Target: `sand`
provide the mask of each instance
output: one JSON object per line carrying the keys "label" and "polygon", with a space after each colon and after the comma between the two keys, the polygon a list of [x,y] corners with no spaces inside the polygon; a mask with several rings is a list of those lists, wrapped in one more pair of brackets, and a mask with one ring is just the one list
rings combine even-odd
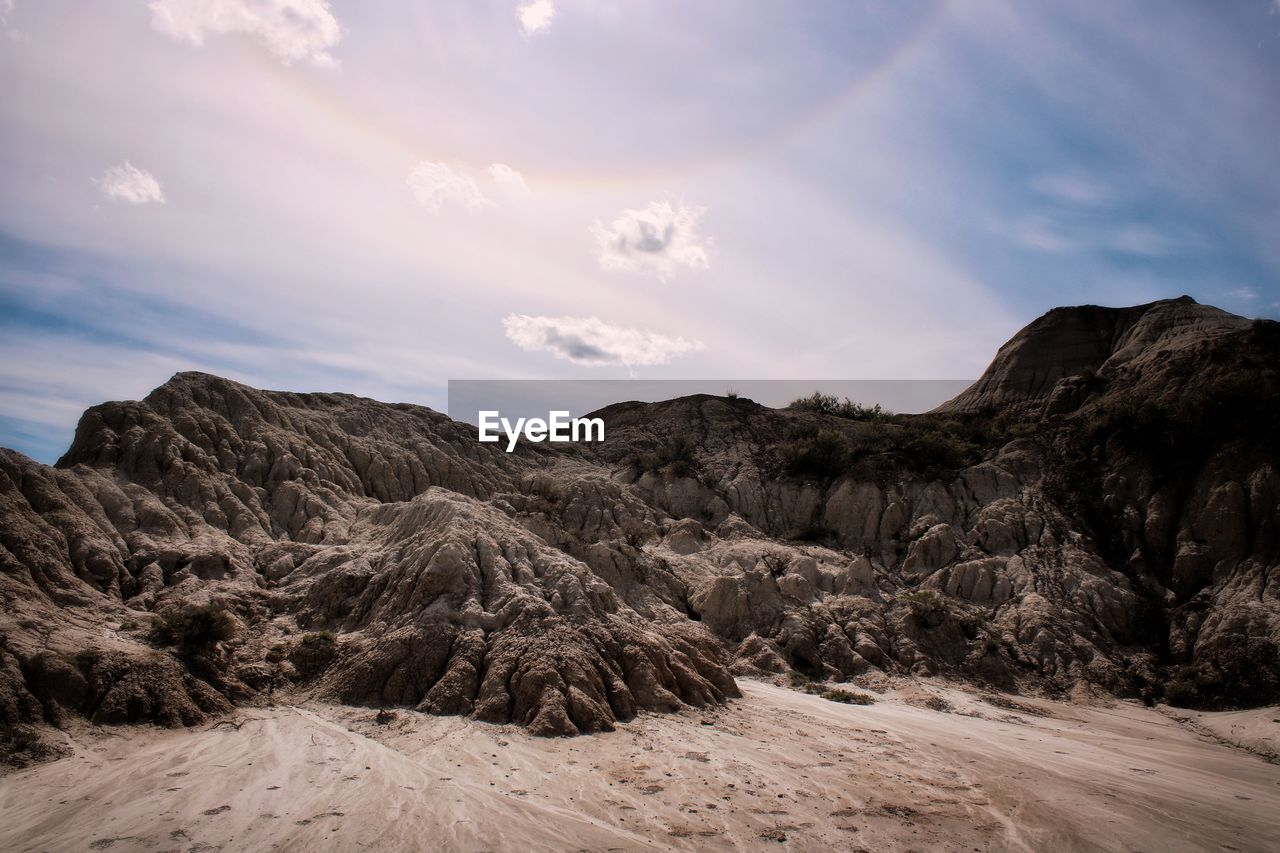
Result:
{"label": "sand", "polygon": [[[519,729],[401,712],[390,725],[378,725],[369,710],[317,705],[241,709],[234,721],[185,732],[140,728],[82,729],[68,739],[73,755],[0,778],[0,850],[238,850],[732,850],[1201,850],[1280,851],[1280,766],[1230,742],[1224,731],[1257,743],[1280,734],[1280,711],[1273,708],[1227,715],[1168,713],[1123,702],[1100,708],[1019,698],[1016,707],[997,707],[968,692],[923,684],[891,692],[871,706],[844,705],[762,682],[742,681],[745,698],[717,711],[642,716],[611,734],[556,740],[531,738]],[[948,710],[919,707],[930,696]]]}

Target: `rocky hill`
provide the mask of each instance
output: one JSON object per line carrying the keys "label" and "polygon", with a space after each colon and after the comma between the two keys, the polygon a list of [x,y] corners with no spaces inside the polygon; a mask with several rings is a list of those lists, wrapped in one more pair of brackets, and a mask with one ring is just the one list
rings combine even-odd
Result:
{"label": "rocky hill", "polygon": [[1209,708],[1280,699],[1280,481],[1276,435],[1280,341],[1277,324],[1238,317],[1183,299],[1130,308],[1057,308],[1017,334],[974,387],[930,415],[896,416],[818,397],[781,411],[743,400],[702,396],[604,409],[608,440],[603,445],[504,452],[476,442],[473,429],[427,409],[339,395],[260,391],[205,374],[180,373],[142,401],[98,405],[83,415],[70,451],[52,468],[0,450],[0,722],[13,726],[81,714],[101,722],[195,723],[239,703],[303,696],[522,724],[547,736],[606,730],[639,712],[720,703],[739,694],[732,675],[798,673],[812,680],[850,681],[877,671],[960,677],[1005,690],[1065,693],[1079,686]]}

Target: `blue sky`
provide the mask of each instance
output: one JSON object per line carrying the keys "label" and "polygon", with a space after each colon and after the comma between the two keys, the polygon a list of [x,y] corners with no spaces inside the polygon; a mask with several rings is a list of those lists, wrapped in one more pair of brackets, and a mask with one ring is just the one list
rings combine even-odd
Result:
{"label": "blue sky", "polygon": [[0,0],[0,443],[52,462],[66,447],[80,411],[98,401],[141,397],[177,370],[204,369],[269,389],[340,390],[443,408],[448,378],[960,378],[977,376],[1003,340],[1047,308],[1067,303],[1131,304],[1183,294],[1250,316],[1280,317],[1280,9],[1273,0],[1113,2],[986,0],[842,0],[790,3],[587,0],[450,0],[370,3],[351,0],[135,0],[89,4],[60,0]]}

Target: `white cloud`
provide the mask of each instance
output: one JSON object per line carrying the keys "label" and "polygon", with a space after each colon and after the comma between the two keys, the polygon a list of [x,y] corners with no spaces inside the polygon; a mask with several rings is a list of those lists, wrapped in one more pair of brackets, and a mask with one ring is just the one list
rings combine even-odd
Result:
{"label": "white cloud", "polygon": [[596,239],[601,267],[608,269],[655,272],[664,279],[681,267],[692,269],[708,268],[710,242],[697,234],[697,225],[706,209],[699,207],[674,206],[669,202],[653,202],[642,210],[627,209],[607,227],[598,221],[591,228]]}
{"label": "white cloud", "polygon": [[473,213],[494,203],[486,197],[473,178],[442,162],[421,161],[405,179],[417,202],[431,213],[438,214],[446,203],[457,203]]}
{"label": "white cloud", "polygon": [[522,174],[506,164],[494,163],[488,167],[487,172],[494,183],[510,191],[521,193],[527,191],[527,185]]}
{"label": "white cloud", "polygon": [[337,64],[329,51],[341,40],[342,30],[326,0],[151,0],[152,27],[172,38],[200,46],[209,34],[243,33],[256,37],[285,64],[305,59],[318,66],[331,66]]}
{"label": "white cloud", "polygon": [[122,165],[108,168],[96,182],[104,196],[110,200],[137,205],[152,203],[164,204],[166,200],[161,185],[151,173],[136,167],[127,161]]}
{"label": "white cloud", "polygon": [[1106,185],[1090,177],[1076,173],[1045,174],[1032,181],[1032,188],[1045,195],[1058,201],[1085,206],[1095,206],[1105,204],[1113,199],[1113,191]]}
{"label": "white cloud", "polygon": [[516,15],[523,32],[527,37],[545,32],[549,29],[556,12],[553,0],[530,0],[530,2],[522,3],[517,7]]}
{"label": "white cloud", "polygon": [[1246,286],[1228,292],[1225,296],[1241,301],[1253,301],[1257,299],[1258,295],[1256,291],[1250,287]]}
{"label": "white cloud", "polygon": [[629,367],[667,364],[672,358],[705,348],[701,342],[663,335],[644,329],[614,325],[593,317],[554,317],[511,314],[502,321],[507,337],[520,348],[529,352],[551,352],[556,358],[587,366],[623,365]]}

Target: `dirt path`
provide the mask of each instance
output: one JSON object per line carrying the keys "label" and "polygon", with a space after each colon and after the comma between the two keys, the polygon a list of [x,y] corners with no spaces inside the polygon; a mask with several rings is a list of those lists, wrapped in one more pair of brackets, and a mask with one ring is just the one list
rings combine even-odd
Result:
{"label": "dirt path", "polygon": [[[117,729],[78,738],[75,755],[0,779],[0,850],[590,850],[787,848],[799,850],[1280,850],[1280,767],[1200,736],[1159,713],[1124,703],[1108,710],[1021,699],[1022,709],[997,708],[960,691],[926,688],[953,706],[941,713],[888,697],[871,706],[849,706],[761,683],[743,681],[744,699],[716,712],[641,717],[612,734],[564,740],[532,739],[519,730],[401,712],[390,726],[377,725],[368,710],[321,706],[245,710],[239,730],[223,725],[192,732]],[[1250,724],[1265,728],[1277,715],[1271,708]]]}

